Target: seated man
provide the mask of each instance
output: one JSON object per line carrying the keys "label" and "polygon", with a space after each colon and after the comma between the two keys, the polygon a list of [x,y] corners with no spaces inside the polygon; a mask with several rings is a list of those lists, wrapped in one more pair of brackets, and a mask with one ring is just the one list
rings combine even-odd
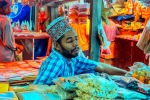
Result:
{"label": "seated man", "polygon": [[52,80],[57,77],[63,77],[70,76],[87,73],[104,72],[109,74],[124,75],[127,71],[120,69],[104,63],[96,62],[94,61],[78,55],[79,48],[78,41],[78,37],[74,30],[70,26],[66,19],[63,17],[58,17],[58,18],[51,22],[46,31],[47,31],[50,36],[53,40],[54,44],[54,48],[48,57],[42,64],[40,68],[39,73],[35,81],[34,80],[34,84],[45,84],[49,85],[53,84]]}

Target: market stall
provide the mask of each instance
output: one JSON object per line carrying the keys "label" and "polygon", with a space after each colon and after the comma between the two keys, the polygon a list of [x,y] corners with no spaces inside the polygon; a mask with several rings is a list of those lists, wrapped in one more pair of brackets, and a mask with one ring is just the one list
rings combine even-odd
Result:
{"label": "market stall", "polygon": [[[146,65],[140,61],[143,61],[144,55],[139,52],[143,51],[137,51],[133,49],[136,49],[135,45],[137,41],[130,39],[126,39],[120,37],[116,37],[116,41],[119,41],[116,47],[120,47],[123,43],[129,42],[127,47],[131,50],[128,54],[133,58],[129,60],[130,66],[132,66],[127,74],[123,76],[116,76],[108,75],[104,73],[99,73],[95,75],[93,74],[84,74],[76,75],[65,77],[59,77],[52,79],[53,85],[47,86],[49,85],[36,85],[32,84],[37,75],[39,70],[42,63],[47,57],[40,57],[35,56],[36,49],[35,45],[35,41],[39,40],[38,47],[42,38],[47,41],[49,37],[47,33],[37,32],[32,32],[28,33],[15,33],[16,43],[23,45],[26,51],[23,51],[24,61],[9,62],[4,63],[0,63],[0,87],[3,87],[0,90],[1,94],[0,95],[0,99],[25,100],[61,100],[65,99],[82,100],[101,100],[124,99],[139,99],[150,100],[150,70],[147,65]],[[73,0],[63,0],[65,1],[59,0],[54,2],[54,0],[47,1],[43,1],[43,4],[49,4],[52,6],[57,6],[65,2],[71,1]],[[100,25],[94,23],[96,21],[101,22],[100,20],[100,16],[96,19],[93,18],[92,27],[93,27],[91,32],[95,32],[93,36],[97,35],[97,25]],[[134,60],[133,55],[134,57],[133,50],[142,55],[142,59],[137,63],[132,64]],[[45,51],[47,47],[41,45],[40,48],[42,48],[42,52],[46,52]],[[92,56],[95,60],[99,59],[99,54],[95,54],[97,55]],[[95,0],[95,3],[92,3],[92,6],[97,3],[99,4],[103,3],[98,0]],[[120,64],[128,63],[126,62],[120,62],[115,61]],[[95,43],[94,40],[97,40],[94,38],[91,43]],[[118,55],[123,54],[120,51],[117,55]],[[34,60],[35,57],[40,60]],[[98,6],[96,5],[92,11]],[[96,45],[100,46],[98,42]],[[94,14],[97,12],[93,12],[92,15]],[[120,59],[119,56],[117,56],[119,60]],[[33,59],[31,60],[25,60],[27,59]],[[99,53],[99,48],[97,52]],[[95,50],[94,47],[93,51]]]}
{"label": "market stall", "polygon": [[[10,86],[12,87],[8,89],[12,91],[9,91],[7,93],[8,85],[5,83],[3,83],[3,86],[6,86],[0,91],[5,91],[4,95],[2,92],[1,97],[2,98],[15,98],[15,100],[28,100],[33,99],[33,95],[34,96],[34,100],[40,99],[45,100],[49,99],[56,100],[72,99],[75,100],[89,100],[93,99],[96,100],[100,100],[122,99],[138,99],[149,100],[150,94],[149,90],[150,88],[148,84],[144,84],[140,81],[132,77],[118,76],[108,76],[108,75],[103,73],[103,74],[99,76],[95,76],[94,74],[83,74],[74,76],[66,77],[60,77],[52,80],[56,84],[54,85],[49,86],[47,85],[37,85],[29,84],[31,85],[24,84],[26,85],[21,84],[17,86]],[[9,92],[13,91],[13,96],[7,95]]]}
{"label": "market stall", "polygon": [[[108,63],[109,63],[110,60],[114,66],[117,66],[121,68],[128,69],[129,71],[129,66],[130,66],[135,62],[142,62],[146,64],[148,64],[148,59],[146,59],[146,56],[147,54],[137,46],[137,43],[140,37],[143,33],[145,34],[144,30],[148,21],[149,17],[149,7],[147,3],[143,3],[147,1],[135,0],[136,1],[130,0],[125,1],[123,0],[119,1],[119,0],[117,2],[109,3],[108,4],[110,7],[110,11],[109,9],[110,15],[107,17],[111,20],[114,21],[116,25],[118,28],[118,33],[114,42],[114,44],[113,48],[111,47],[110,46],[113,56],[104,55],[100,57],[105,59],[104,61]],[[147,38],[148,40],[148,37]]]}

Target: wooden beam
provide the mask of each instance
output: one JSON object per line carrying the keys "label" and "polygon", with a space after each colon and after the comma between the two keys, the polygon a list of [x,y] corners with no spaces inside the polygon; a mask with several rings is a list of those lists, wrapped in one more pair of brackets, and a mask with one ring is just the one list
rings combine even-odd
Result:
{"label": "wooden beam", "polygon": [[35,6],[35,27],[34,25],[35,29],[34,27],[35,30],[33,30],[37,32],[38,30],[38,19],[39,7],[37,6]]}
{"label": "wooden beam", "polygon": [[99,62],[100,60],[99,61],[100,55],[100,45],[98,37],[98,25],[103,23],[101,22],[102,10],[102,0],[91,0],[90,3],[91,4],[90,7],[90,15],[91,13],[90,18],[91,22],[90,39],[90,59],[94,60]]}
{"label": "wooden beam", "polygon": [[48,6],[51,7],[52,6],[56,6],[61,5],[55,2],[42,2],[43,7],[44,6]]}

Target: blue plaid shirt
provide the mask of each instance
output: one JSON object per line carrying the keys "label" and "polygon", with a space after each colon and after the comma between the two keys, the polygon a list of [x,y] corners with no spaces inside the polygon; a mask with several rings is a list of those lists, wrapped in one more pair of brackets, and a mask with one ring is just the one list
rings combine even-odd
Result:
{"label": "blue plaid shirt", "polygon": [[39,70],[39,73],[35,81],[34,80],[34,84],[45,84],[49,85],[53,84],[52,80],[57,77],[62,77],[76,75],[86,73],[95,72],[94,70],[95,68],[99,63],[92,60],[87,59],[80,56],[78,56],[74,58],[73,58],[69,61],[65,58],[59,53],[55,50],[53,49],[50,55],[42,64]]}

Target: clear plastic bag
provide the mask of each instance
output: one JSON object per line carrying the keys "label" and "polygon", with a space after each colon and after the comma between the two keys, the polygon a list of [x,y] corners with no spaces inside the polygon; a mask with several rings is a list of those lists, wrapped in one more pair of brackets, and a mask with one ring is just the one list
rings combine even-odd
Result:
{"label": "clear plastic bag", "polygon": [[[76,85],[80,91],[92,96],[102,98],[115,98],[117,96],[117,92],[116,91],[118,88],[118,86],[108,77],[105,78],[105,76],[101,77],[103,76],[95,76],[88,78],[84,79],[84,82],[80,82],[76,84],[78,85]],[[81,94],[79,95],[80,92],[78,90],[78,94],[76,95],[80,96]]]}
{"label": "clear plastic bag", "polygon": [[71,99],[75,97],[76,95],[76,93],[74,92],[69,92],[64,90],[60,87],[56,85],[51,85],[48,90],[48,91],[45,92],[58,95],[61,99],[62,100],[67,99]]}
{"label": "clear plastic bag", "polygon": [[62,77],[56,78],[53,80],[54,83],[59,86],[66,91],[75,91],[77,89],[76,84],[79,82],[83,82],[83,79],[86,78],[93,76],[95,74],[81,74],[79,75],[66,77]]}
{"label": "clear plastic bag", "polygon": [[143,83],[148,84],[150,83],[150,68],[148,66],[141,62],[136,62],[132,65],[134,66],[129,67],[130,71],[131,72],[129,72],[124,76],[133,77],[137,79]]}

